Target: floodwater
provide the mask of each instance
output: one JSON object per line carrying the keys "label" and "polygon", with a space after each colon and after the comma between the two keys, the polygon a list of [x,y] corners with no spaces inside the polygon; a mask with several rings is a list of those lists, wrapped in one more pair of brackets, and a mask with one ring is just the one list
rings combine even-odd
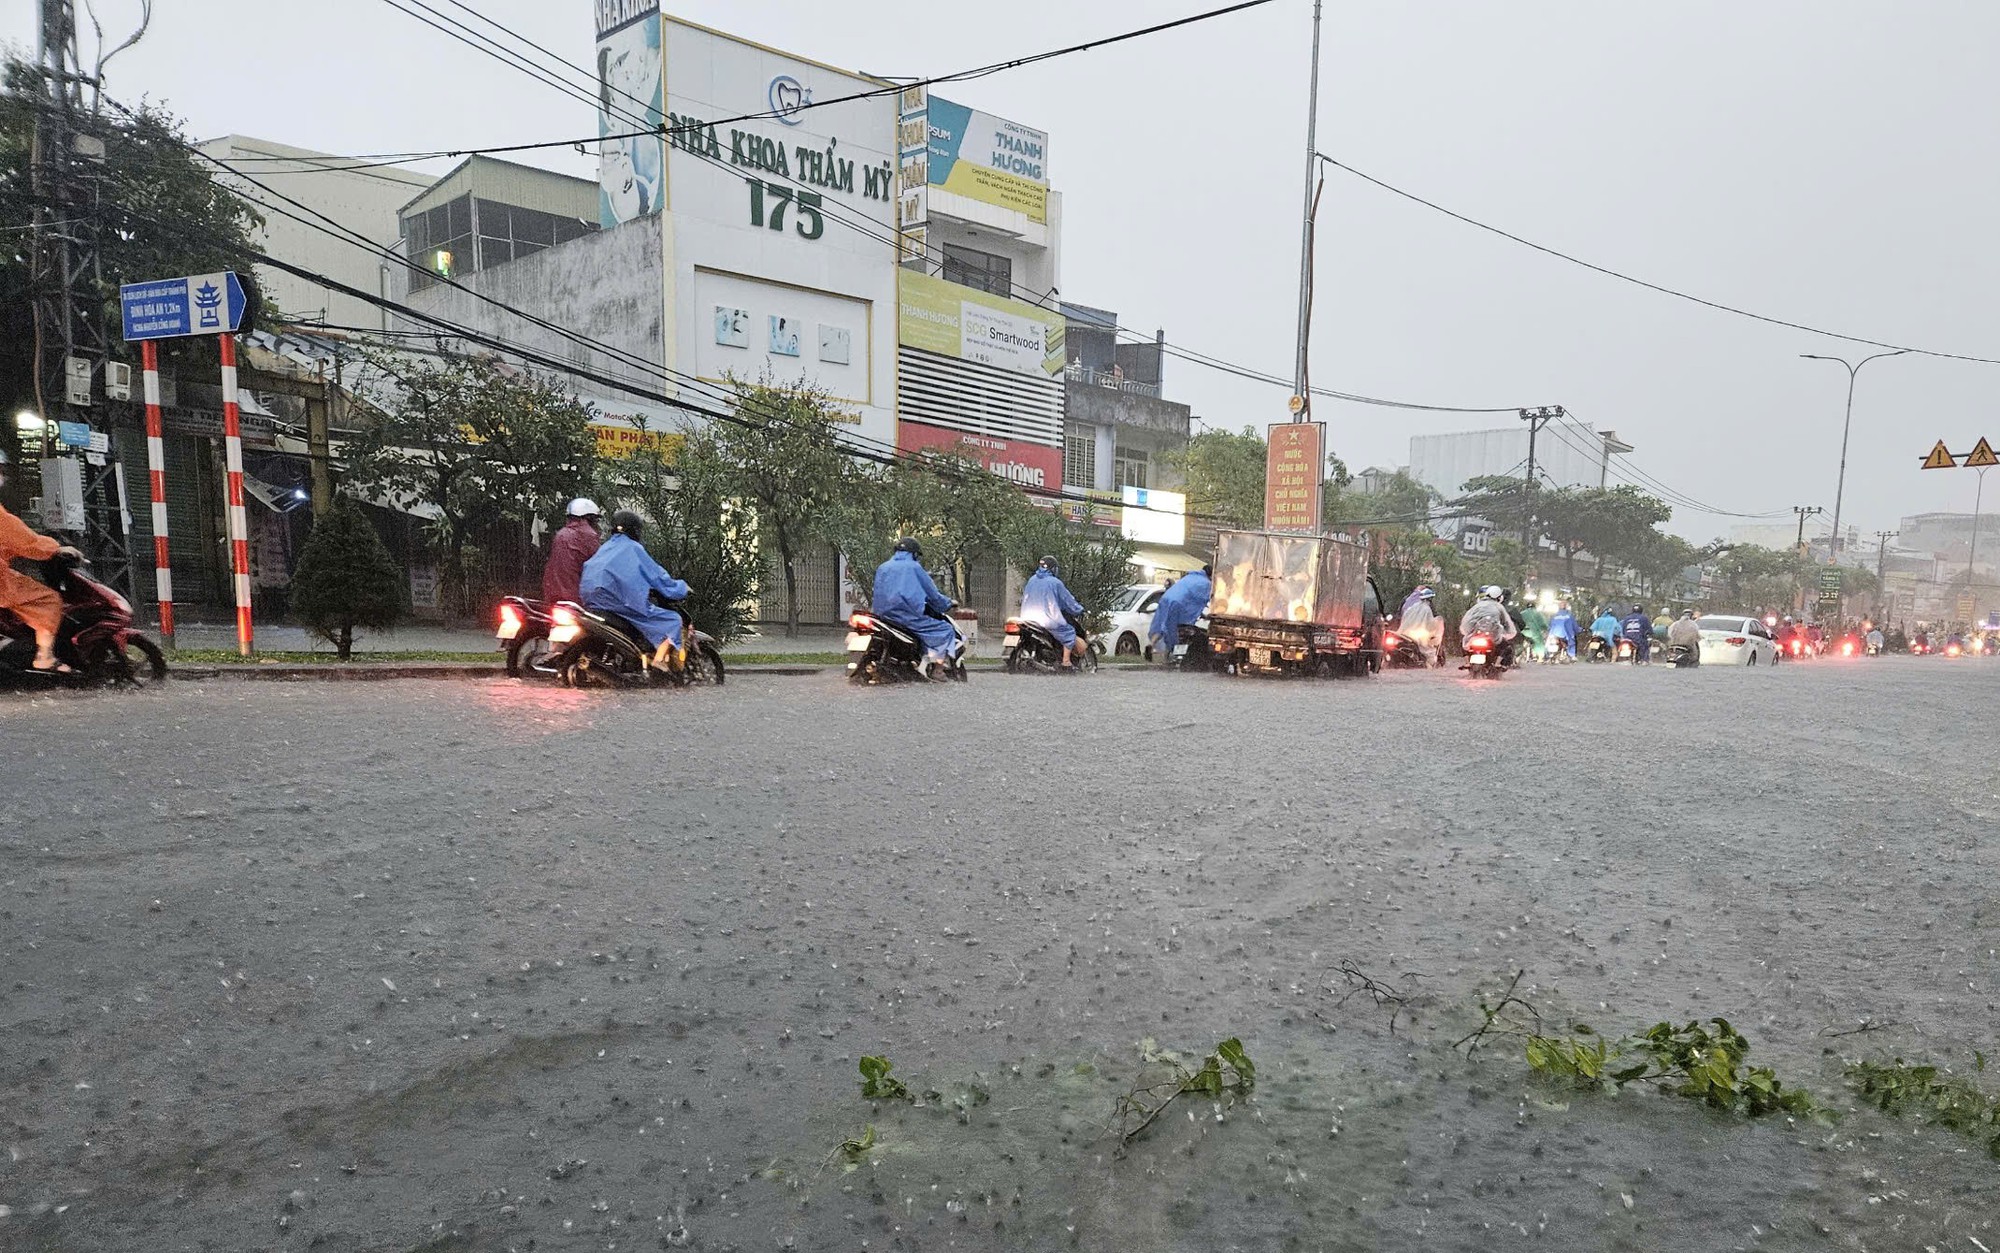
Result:
{"label": "floodwater", "polygon": [[[1861,1108],[1841,1081],[1842,1058],[1909,1056],[1965,1068],[1997,1042],[2000,769],[1985,746],[2000,675],[1995,663],[1889,658],[1749,671],[1564,667],[1473,685],[1451,672],[1314,684],[1116,671],[1083,680],[978,675],[963,688],[852,690],[837,678],[736,678],[721,690],[616,695],[478,681],[359,684],[183,683],[136,696],[0,699],[0,742],[10,781],[0,844],[0,1248],[39,1250],[1089,1249],[1094,1250],[2000,1250],[2000,1162],[1951,1131]],[[1535,1078],[1509,1039],[1467,1056],[1451,1047],[1519,971],[1519,994],[1556,1025],[1580,1020],[1612,1036],[1665,1020],[1728,1017],[1784,1080],[1810,1088],[1838,1117],[1745,1119],[1654,1092],[1578,1093]],[[1117,1134],[1120,1097],[1161,1079],[1139,1042],[1198,1058],[1234,1035],[1258,1068],[1248,1097],[1181,1097],[1128,1145]],[[917,1101],[863,1099],[857,1061],[886,1056]],[[1350,992],[1342,962],[1399,991],[1401,1006]]]}

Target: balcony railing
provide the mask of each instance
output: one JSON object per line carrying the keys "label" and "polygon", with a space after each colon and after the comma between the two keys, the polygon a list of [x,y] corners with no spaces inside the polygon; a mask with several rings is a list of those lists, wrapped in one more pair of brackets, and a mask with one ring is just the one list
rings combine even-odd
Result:
{"label": "balcony railing", "polygon": [[1068,364],[1063,375],[1067,381],[1099,386],[1110,390],[1127,392],[1156,398],[1160,396],[1160,384],[1126,379],[1117,371],[1100,371],[1085,366],[1079,362]]}

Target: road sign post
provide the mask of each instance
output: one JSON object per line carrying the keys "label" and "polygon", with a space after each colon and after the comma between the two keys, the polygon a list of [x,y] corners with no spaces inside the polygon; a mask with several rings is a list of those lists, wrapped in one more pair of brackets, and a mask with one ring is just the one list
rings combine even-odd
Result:
{"label": "road sign post", "polygon": [[248,563],[247,518],[244,506],[242,453],[234,336],[241,324],[247,301],[238,275],[228,271],[124,285],[119,289],[124,340],[141,343],[158,598],[162,636],[171,647],[174,634],[173,598],[165,498],[165,467],[156,340],[211,335],[218,336],[222,380],[227,500],[227,528],[231,548],[240,656],[250,656],[254,639]]}

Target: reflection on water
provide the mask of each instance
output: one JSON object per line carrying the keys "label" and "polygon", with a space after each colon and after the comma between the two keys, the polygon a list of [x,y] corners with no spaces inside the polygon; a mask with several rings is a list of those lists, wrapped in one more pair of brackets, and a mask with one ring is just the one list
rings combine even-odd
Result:
{"label": "reflection on water", "polygon": [[592,727],[597,713],[606,700],[618,700],[621,693],[567,688],[559,683],[501,679],[482,684],[476,698],[497,734],[525,741]]}

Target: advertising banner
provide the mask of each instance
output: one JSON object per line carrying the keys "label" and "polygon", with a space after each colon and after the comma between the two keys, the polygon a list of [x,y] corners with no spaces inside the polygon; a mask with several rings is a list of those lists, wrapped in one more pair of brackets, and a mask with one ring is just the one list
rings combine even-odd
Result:
{"label": "advertising banner", "polygon": [[1178,547],[1186,541],[1186,496],[1181,493],[1127,486],[1122,489],[1121,533],[1124,538],[1140,543]]}
{"label": "advertising banner", "polygon": [[931,95],[928,102],[928,185],[988,204],[1020,212],[1036,223],[1047,223],[1047,134]]}
{"label": "advertising banner", "polygon": [[1324,423],[1280,423],[1268,428],[1265,530],[1316,533],[1320,530],[1322,468],[1324,461]]}
{"label": "advertising banner", "polygon": [[632,133],[662,126],[665,117],[664,74],[659,0],[595,0],[597,40],[596,60],[599,100],[600,152],[600,225],[605,229],[661,211],[664,186],[664,135]]}
{"label": "advertising banner", "polygon": [[903,89],[899,96],[897,140],[899,179],[897,221],[901,243],[899,263],[922,258],[925,252],[928,215],[928,88],[921,84]]}
{"label": "advertising banner", "polygon": [[1028,488],[1053,490],[1059,487],[1062,473],[1062,450],[1056,447],[1003,439],[903,420],[899,424],[898,449],[904,452],[936,451],[950,453],[976,460],[990,471],[1009,481]]}
{"label": "advertising banner", "polygon": [[641,449],[655,449],[664,461],[671,464],[686,437],[678,433],[646,430],[633,426],[603,423],[590,423],[589,429],[594,439],[597,456],[602,459],[618,460],[628,458]]}
{"label": "advertising banner", "polygon": [[1061,374],[1065,365],[1064,321],[1060,313],[944,281],[908,269],[899,276],[899,342],[905,346],[1024,373],[1053,378]]}

